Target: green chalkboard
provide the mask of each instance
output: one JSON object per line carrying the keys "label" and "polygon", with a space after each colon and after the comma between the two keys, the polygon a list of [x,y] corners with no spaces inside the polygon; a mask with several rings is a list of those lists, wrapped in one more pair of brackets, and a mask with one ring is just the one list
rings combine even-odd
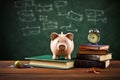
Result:
{"label": "green chalkboard", "polygon": [[1,18],[0,24],[1,22],[0,28],[1,32],[0,41],[1,50],[0,51],[0,58],[1,60],[8,59],[23,59],[26,57],[41,55],[46,54],[52,54],[50,48],[50,34],[53,32],[61,33],[62,30],[63,32],[64,33],[71,32],[74,34],[74,38],[75,48],[73,54],[74,56],[78,52],[78,48],[80,44],[87,44],[89,43],[87,39],[87,37],[89,29],[93,28],[97,28],[100,32],[101,38],[99,44],[106,44],[110,45],[110,49],[109,50],[113,55],[113,59],[120,59],[120,49],[119,51],[120,46],[119,21],[120,14],[119,5],[119,0],[10,0],[4,1],[6,0],[1,1],[1,12],[0,10],[1,16],[0,20]]}

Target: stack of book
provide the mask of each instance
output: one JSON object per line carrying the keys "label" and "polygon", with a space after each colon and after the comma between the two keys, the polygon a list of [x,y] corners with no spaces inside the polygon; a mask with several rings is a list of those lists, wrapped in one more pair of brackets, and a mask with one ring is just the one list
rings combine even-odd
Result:
{"label": "stack of book", "polygon": [[69,69],[74,67],[74,60],[73,59],[71,60],[66,60],[62,58],[61,58],[58,60],[56,60],[52,59],[52,55],[42,55],[40,56],[27,57],[24,59],[30,60],[30,61],[29,65],[33,67],[37,67],[48,68],[52,68],[65,69]]}
{"label": "stack of book", "polygon": [[99,45],[95,44],[97,45],[87,44],[89,45],[80,45],[78,51],[77,55],[77,59],[75,60],[74,65],[75,67],[79,67],[88,68],[92,67],[103,68],[107,68],[110,64],[110,59],[112,59],[112,55],[113,54],[109,53],[109,45]]}

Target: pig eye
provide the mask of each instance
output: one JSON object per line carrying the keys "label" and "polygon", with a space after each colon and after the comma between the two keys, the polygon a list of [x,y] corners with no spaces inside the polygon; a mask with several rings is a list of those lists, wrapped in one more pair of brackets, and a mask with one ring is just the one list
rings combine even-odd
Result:
{"label": "pig eye", "polygon": [[67,40],[63,41],[66,42],[66,41]]}
{"label": "pig eye", "polygon": [[60,42],[58,39],[58,44]]}

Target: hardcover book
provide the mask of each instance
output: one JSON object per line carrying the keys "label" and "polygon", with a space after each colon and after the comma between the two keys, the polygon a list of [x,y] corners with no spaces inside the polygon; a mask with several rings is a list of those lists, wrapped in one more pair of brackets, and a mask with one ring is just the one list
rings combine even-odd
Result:
{"label": "hardcover book", "polygon": [[29,66],[30,65],[35,67],[39,67],[50,68],[54,68],[65,69],[69,69],[74,67],[74,60],[73,59],[71,60],[65,60],[62,58],[58,60],[56,60],[52,59],[52,55],[44,55],[40,56],[28,57],[24,58],[30,60]]}
{"label": "hardcover book", "polygon": [[80,68],[89,68],[93,67],[102,68],[107,68],[110,64],[110,60],[103,61],[99,61],[89,60],[75,60],[74,65],[75,67]]}
{"label": "hardcover book", "polygon": [[88,55],[84,54],[79,54],[78,52],[77,57],[77,59],[84,60],[92,60],[103,61],[112,59],[112,53],[107,54],[103,55],[94,55],[86,54]]}
{"label": "hardcover book", "polygon": [[79,50],[78,53],[81,54],[94,54],[103,55],[101,54],[105,55],[103,54],[108,54],[108,50]]}
{"label": "hardcover book", "polygon": [[79,50],[83,50],[81,49],[85,50],[87,49],[98,50],[108,50],[109,49],[109,45],[99,45],[95,44],[97,45],[89,44],[84,44],[79,46]]}

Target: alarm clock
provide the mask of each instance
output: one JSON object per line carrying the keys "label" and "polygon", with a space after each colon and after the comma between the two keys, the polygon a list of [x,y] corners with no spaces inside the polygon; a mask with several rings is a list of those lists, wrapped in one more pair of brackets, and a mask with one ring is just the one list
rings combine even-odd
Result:
{"label": "alarm clock", "polygon": [[93,44],[97,44],[99,42],[100,38],[100,34],[98,33],[100,33],[98,29],[94,28],[92,29],[90,29],[89,32],[88,37],[88,41]]}

